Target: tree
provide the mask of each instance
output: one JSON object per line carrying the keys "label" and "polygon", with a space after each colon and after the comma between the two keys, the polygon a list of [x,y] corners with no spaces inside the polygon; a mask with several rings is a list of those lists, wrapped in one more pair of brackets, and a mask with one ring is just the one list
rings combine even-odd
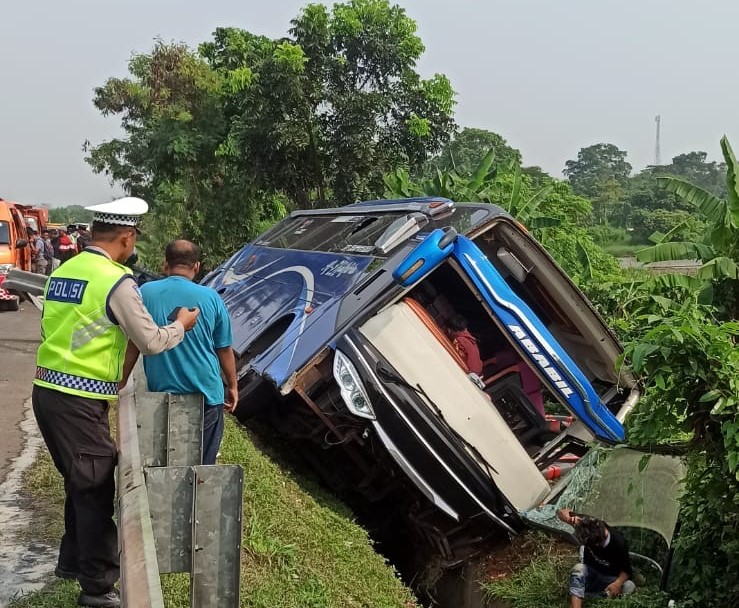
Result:
{"label": "tree", "polygon": [[281,216],[279,206],[272,205],[273,199],[253,187],[240,173],[223,151],[228,132],[228,123],[222,99],[224,83],[220,75],[182,44],[167,44],[157,41],[151,54],[134,56],[129,63],[130,79],[112,78],[95,90],[94,105],[105,115],[120,115],[125,137],[105,142],[91,149],[87,159],[95,171],[104,173],[131,194],[147,199],[153,212],[145,217],[144,231],[150,243],[142,249],[153,253],[145,262],[156,268],[164,243],[175,237],[192,239],[202,245],[207,267],[211,266],[259,231],[260,222]]}
{"label": "tree", "polygon": [[571,183],[574,191],[578,194],[593,197],[598,196],[604,184],[612,180],[619,184],[624,184],[630,175],[632,168],[630,164],[626,161],[627,153],[619,149],[613,144],[600,143],[581,149],[578,153],[577,160],[567,160],[563,173]]}
{"label": "tree", "polygon": [[438,170],[443,172],[455,169],[463,173],[473,172],[481,160],[490,150],[494,151],[495,158],[497,165],[508,165],[512,166],[521,164],[521,155],[519,151],[510,147],[504,138],[498,134],[487,130],[474,128],[463,128],[445,145],[440,154],[430,159],[423,173],[425,177],[429,177]]}
{"label": "tree", "polygon": [[626,183],[632,171],[632,167],[626,160],[627,153],[619,149],[613,144],[600,143],[581,149],[578,154],[577,160],[568,160],[563,173],[568,179],[576,194],[590,198],[593,203],[595,220],[601,223],[606,223],[609,219],[610,211],[614,204],[622,200]]}
{"label": "tree", "polygon": [[694,151],[673,157],[671,164],[663,167],[655,167],[654,172],[659,175],[669,175],[681,178],[694,184],[706,190],[719,197],[726,196],[726,186],[725,177],[726,165],[715,161],[707,162],[707,153],[702,151]]}
{"label": "tree", "polygon": [[125,135],[90,148],[88,162],[132,194],[149,200],[153,212],[147,217],[150,251],[158,251],[163,242],[177,236],[201,242],[208,266],[223,258],[292,208],[351,202],[381,194],[383,174],[398,165],[418,168],[445,143],[454,125],[451,116],[454,93],[444,75],[422,80],[413,68],[423,49],[415,24],[402,9],[384,0],[354,0],[327,8],[320,4],[309,4],[293,22],[289,37],[275,40],[233,28],[221,28],[195,52],[184,45],[157,41],[151,53],[134,56],[129,64],[130,78],[112,78],[95,91],[94,104],[105,115],[119,115]]}
{"label": "tree", "polygon": [[49,221],[52,223],[57,223],[67,225],[78,222],[89,223],[92,221],[93,213],[87,210],[81,205],[69,205],[69,206],[49,208]]}
{"label": "tree", "polygon": [[454,94],[447,78],[441,75],[423,81],[414,68],[425,47],[416,34],[416,25],[403,9],[384,0],[353,0],[328,8],[320,4],[309,4],[292,23],[290,38],[271,40],[232,28],[219,28],[213,41],[200,46],[201,53],[228,84],[226,106],[233,114],[229,140],[239,165],[262,189],[283,191],[299,207],[353,202],[378,195],[382,190],[382,175],[400,164],[416,170],[446,142],[454,125],[451,116]]}
{"label": "tree", "polygon": [[[702,188],[719,197],[726,196],[725,163],[707,162],[706,152],[695,151],[675,156],[669,165],[650,166],[628,180],[625,191],[621,215],[623,227],[633,228],[635,238],[645,243],[654,230],[651,228],[656,224],[662,224],[661,232],[665,233],[675,228],[683,232],[678,226],[687,214],[694,214],[694,206],[667,189],[661,187],[658,181],[659,177],[667,176],[678,177]],[[701,229],[695,223],[701,221],[694,217],[687,222],[692,225],[690,230]],[[671,216],[673,220],[665,221]]]}

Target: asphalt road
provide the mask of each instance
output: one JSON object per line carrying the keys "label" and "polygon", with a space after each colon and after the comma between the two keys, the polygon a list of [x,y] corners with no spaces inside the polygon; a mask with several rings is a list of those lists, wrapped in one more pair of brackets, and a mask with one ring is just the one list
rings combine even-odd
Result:
{"label": "asphalt road", "polygon": [[0,311],[0,606],[7,606],[12,596],[41,589],[50,579],[56,559],[57,548],[41,542],[29,541],[27,531],[33,523],[33,515],[22,489],[24,472],[31,466],[40,450],[45,449],[30,408],[30,400],[35,369],[35,354],[40,338],[40,312],[29,302],[22,302],[20,311]]}
{"label": "asphalt road", "polygon": [[0,311],[0,485],[5,481],[11,460],[20,454],[24,441],[24,435],[20,427],[24,414],[24,405],[31,395],[32,380],[35,372],[35,354],[40,338],[40,312],[29,302],[22,302],[20,312]]}

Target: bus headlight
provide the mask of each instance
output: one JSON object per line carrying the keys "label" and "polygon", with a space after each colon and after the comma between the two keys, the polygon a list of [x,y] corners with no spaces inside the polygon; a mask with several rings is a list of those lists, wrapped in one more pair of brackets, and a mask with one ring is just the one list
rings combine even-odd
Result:
{"label": "bus headlight", "polygon": [[369,399],[361,381],[359,374],[354,366],[348,358],[341,351],[335,350],[333,369],[333,375],[340,389],[341,396],[348,409],[354,414],[361,417],[374,420],[375,416]]}

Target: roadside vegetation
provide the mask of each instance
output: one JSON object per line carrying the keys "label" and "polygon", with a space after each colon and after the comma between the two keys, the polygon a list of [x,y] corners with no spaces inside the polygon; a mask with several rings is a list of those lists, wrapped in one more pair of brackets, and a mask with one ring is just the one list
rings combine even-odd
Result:
{"label": "roadside vegetation", "polygon": [[[366,532],[354,522],[351,512],[333,497],[318,489],[310,481],[302,482],[313,489],[309,495],[297,482],[257,448],[246,430],[228,417],[220,462],[244,466],[244,520],[242,546],[241,606],[251,608],[409,608],[417,605],[413,595],[402,583],[393,569],[374,549]],[[61,478],[43,456],[27,477],[28,491],[40,509],[40,539],[57,543],[62,528],[63,496]],[[73,583],[56,581],[43,591],[18,600],[12,604],[13,608],[43,608],[75,605],[79,587]],[[163,576],[165,605],[174,608],[189,606],[189,579],[187,575],[178,574]]]}
{"label": "roadside vegetation", "polygon": [[[505,564],[501,569],[497,555],[493,565],[485,568],[488,578],[481,583],[484,597],[491,602],[495,600],[505,602],[513,608],[564,608],[570,605],[568,594],[568,585],[569,571],[577,561],[577,551],[575,547],[556,540],[539,532],[530,532],[524,536],[514,540],[510,549],[504,552],[506,560],[515,564],[510,572],[505,571]],[[591,599],[587,600],[587,606],[595,608],[664,608],[667,604],[668,598],[666,594],[653,587],[640,586],[639,592],[630,598]]]}
{"label": "roadside vegetation", "polygon": [[[739,593],[739,368],[739,323],[737,319],[739,244],[739,167],[727,139],[720,143],[725,158],[723,199],[692,183],[668,177],[658,179],[658,184],[681,197],[704,227],[700,235],[690,240],[676,230],[654,237],[654,246],[641,252],[643,260],[679,259],[691,255],[704,263],[696,278],[677,275],[651,276],[642,272],[612,274],[607,282],[584,281],[581,285],[626,343],[625,362],[641,377],[644,395],[628,420],[628,442],[650,451],[681,454],[688,466],[680,510],[681,527],[677,540],[669,593],[682,607],[735,606]],[[542,589],[567,574],[566,564],[546,553],[535,553],[532,562],[507,580],[482,583],[489,595],[510,601],[514,608],[547,605],[562,605],[561,585],[546,595]],[[665,596],[640,592],[628,601],[629,606],[665,606]]]}

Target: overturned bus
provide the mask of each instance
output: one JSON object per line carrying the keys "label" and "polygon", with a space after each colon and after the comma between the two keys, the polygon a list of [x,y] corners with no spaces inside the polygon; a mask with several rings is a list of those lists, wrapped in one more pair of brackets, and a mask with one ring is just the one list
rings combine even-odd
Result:
{"label": "overturned bus", "polygon": [[[243,422],[256,413],[265,414],[333,489],[353,503],[389,509],[388,516],[401,517],[410,531],[450,564],[497,531],[518,532],[525,524],[524,513],[554,497],[551,469],[568,471],[595,444],[618,444],[624,439],[623,420],[640,395],[633,377],[615,365],[622,348],[590,303],[535,239],[505,211],[496,205],[460,203],[438,198],[359,202],[342,208],[297,211],[231,257],[203,280],[222,295],[232,319],[241,398],[236,414]],[[471,372],[448,328],[453,317],[463,318],[478,348],[483,371]]]}

